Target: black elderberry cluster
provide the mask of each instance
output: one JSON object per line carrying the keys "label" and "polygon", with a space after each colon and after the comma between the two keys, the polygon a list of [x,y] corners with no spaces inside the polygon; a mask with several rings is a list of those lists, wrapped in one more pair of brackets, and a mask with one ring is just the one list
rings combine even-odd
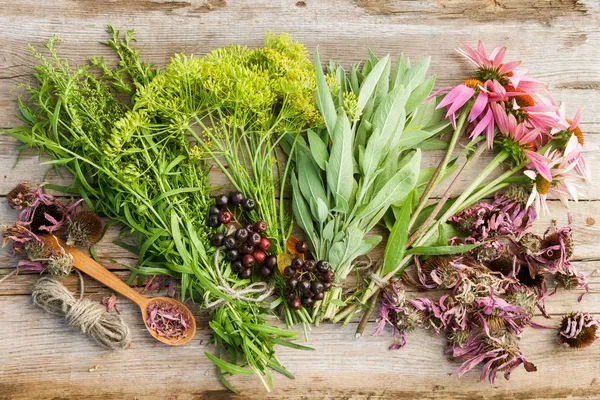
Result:
{"label": "black elderberry cluster", "polygon": [[[225,249],[225,257],[231,264],[231,269],[242,278],[247,279],[252,276],[253,268],[257,267],[259,274],[263,277],[271,277],[277,266],[277,257],[273,255],[268,255],[267,251],[271,245],[269,239],[263,236],[267,229],[267,224],[261,220],[252,225],[248,225],[229,230],[229,234],[215,233],[211,238],[211,244],[216,247]],[[209,224],[214,227],[231,224],[233,217],[227,209],[227,205],[240,205],[244,211],[252,211],[256,205],[253,199],[245,199],[241,193],[237,192],[228,196],[222,195],[215,198],[215,205],[209,209]]]}
{"label": "black elderberry cluster", "polygon": [[[292,260],[292,263],[284,269],[283,274],[287,277],[286,282],[286,289],[285,293],[287,301],[292,309],[297,310],[303,306],[311,307],[315,302],[324,299],[324,293],[330,289],[335,278],[335,273],[329,266],[328,262],[324,260],[317,261],[313,260],[305,260],[298,256]],[[308,246],[302,241],[296,242],[296,252],[300,255],[308,253]]]}

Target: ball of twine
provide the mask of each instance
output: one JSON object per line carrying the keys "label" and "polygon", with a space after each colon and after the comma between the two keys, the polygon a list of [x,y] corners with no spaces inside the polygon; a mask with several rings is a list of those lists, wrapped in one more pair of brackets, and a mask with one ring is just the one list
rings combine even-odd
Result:
{"label": "ball of twine", "polygon": [[109,313],[103,305],[86,299],[75,299],[69,290],[56,280],[50,277],[43,277],[35,284],[32,294],[33,303],[50,313],[64,316],[69,326],[79,329],[85,334],[91,337],[99,344],[109,349],[125,348],[131,341],[131,334],[128,327],[119,315]]}

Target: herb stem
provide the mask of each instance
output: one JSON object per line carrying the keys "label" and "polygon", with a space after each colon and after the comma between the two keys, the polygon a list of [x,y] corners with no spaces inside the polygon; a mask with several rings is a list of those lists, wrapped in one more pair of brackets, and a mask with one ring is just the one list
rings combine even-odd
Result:
{"label": "herb stem", "polygon": [[417,206],[409,223],[408,227],[409,233],[412,228],[418,216],[425,207],[433,191],[442,179],[444,172],[458,140],[462,134],[465,126],[465,123],[470,107],[466,107],[462,112],[457,124],[445,155],[438,165],[420,198]]}

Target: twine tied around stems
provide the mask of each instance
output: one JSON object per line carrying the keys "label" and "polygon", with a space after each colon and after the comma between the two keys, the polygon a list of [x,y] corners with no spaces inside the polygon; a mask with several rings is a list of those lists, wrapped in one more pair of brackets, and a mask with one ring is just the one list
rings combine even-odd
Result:
{"label": "twine tied around stems", "polygon": [[79,300],[75,299],[69,290],[58,281],[50,277],[43,277],[35,284],[32,294],[33,303],[50,313],[64,316],[69,326],[73,327],[78,329],[104,347],[110,349],[125,348],[131,341],[131,334],[128,327],[119,315],[109,313],[104,306],[91,300],[82,298],[83,292],[83,281]]}
{"label": "twine tied around stems", "polygon": [[[219,259],[220,249],[217,249],[214,256],[214,267],[216,271],[220,285],[216,286],[216,288],[230,296],[234,300],[239,300],[256,303],[262,302],[272,294],[274,287],[266,282],[255,282],[239,290],[233,289],[223,277],[221,267],[219,263]],[[204,296],[205,303],[205,307],[211,309],[215,309],[228,302],[223,298],[219,298],[211,302],[209,299],[210,295],[210,291],[207,291]],[[250,297],[247,295],[260,293],[260,296],[256,297]]]}

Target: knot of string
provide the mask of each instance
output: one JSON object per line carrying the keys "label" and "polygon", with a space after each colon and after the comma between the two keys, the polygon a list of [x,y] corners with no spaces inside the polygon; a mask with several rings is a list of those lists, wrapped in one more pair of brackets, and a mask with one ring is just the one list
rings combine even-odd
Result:
{"label": "knot of string", "polygon": [[[239,300],[247,302],[256,303],[262,302],[272,294],[274,287],[266,282],[255,282],[241,289],[236,289],[232,288],[223,276],[221,267],[219,261],[220,250],[217,249],[214,256],[214,267],[218,278],[219,284],[216,288],[229,296],[233,300]],[[205,307],[211,309],[215,309],[228,302],[225,298],[218,298],[210,302],[210,291],[206,291],[204,297],[205,303]],[[248,295],[254,295],[256,294],[261,294],[256,297]]]}

